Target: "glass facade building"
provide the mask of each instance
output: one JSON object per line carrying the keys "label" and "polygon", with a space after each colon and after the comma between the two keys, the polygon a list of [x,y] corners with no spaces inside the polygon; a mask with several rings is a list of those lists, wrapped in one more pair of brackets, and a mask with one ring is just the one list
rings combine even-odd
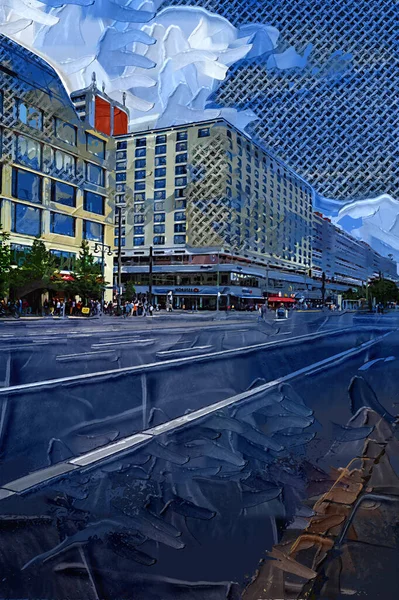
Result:
{"label": "glass facade building", "polygon": [[[82,240],[87,239],[93,248],[95,241],[103,241],[113,248],[114,234],[113,222],[115,189],[114,174],[114,142],[112,138],[92,129],[89,122],[79,118],[60,77],[52,67],[39,57],[5,36],[0,35],[0,120],[1,152],[0,159],[1,179],[0,202],[0,222],[5,230],[10,232],[10,244],[19,261],[23,259],[23,252],[14,249],[28,248],[38,235],[59,260],[60,268],[70,267],[78,254]],[[112,283],[113,260],[106,252],[105,278]],[[105,295],[112,297],[110,288]]]}

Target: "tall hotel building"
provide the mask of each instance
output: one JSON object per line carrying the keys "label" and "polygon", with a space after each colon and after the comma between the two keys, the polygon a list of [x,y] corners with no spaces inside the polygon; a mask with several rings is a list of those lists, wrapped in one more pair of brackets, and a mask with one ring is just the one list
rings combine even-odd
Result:
{"label": "tall hotel building", "polygon": [[154,259],[153,279],[155,296],[161,301],[170,290],[174,294],[177,306],[190,304],[201,307],[214,306],[217,293],[221,294],[223,303],[238,303],[262,297],[268,280],[268,292],[278,291],[274,287],[274,280],[283,279],[294,291],[296,282],[303,285],[309,275],[311,263],[312,211],[313,189],[283,163],[256,145],[223,119],[130,134],[116,137],[116,205],[127,205],[122,214],[121,231],[116,227],[115,246],[121,241],[122,251],[122,280],[132,279],[139,291],[147,291],[148,285],[149,251],[151,247]]}
{"label": "tall hotel building", "polygon": [[[105,243],[113,248],[114,159],[114,141],[104,112],[106,97],[93,86],[76,94],[87,98],[87,114],[78,114],[57,72],[45,60],[0,34],[0,102],[1,168],[0,221],[4,229],[10,232],[10,242],[15,262],[20,261],[33,242],[34,238],[40,236],[55,257],[60,270],[71,270],[83,239],[87,240],[94,251],[95,244]],[[117,133],[127,132],[127,119],[119,115],[127,110],[109,99],[110,123],[116,113]],[[112,298],[113,258],[105,251],[105,278],[111,285],[106,291],[106,298]],[[100,106],[100,111],[95,116],[95,109]]]}

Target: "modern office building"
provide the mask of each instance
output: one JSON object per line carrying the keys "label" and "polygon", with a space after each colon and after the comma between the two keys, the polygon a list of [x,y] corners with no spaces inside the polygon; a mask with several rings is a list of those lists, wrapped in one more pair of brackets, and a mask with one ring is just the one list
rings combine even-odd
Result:
{"label": "modern office building", "polygon": [[[0,35],[0,120],[1,150],[0,164],[1,172],[0,221],[4,229],[10,232],[10,240],[15,260],[20,260],[38,235],[54,255],[61,270],[71,270],[82,241],[86,239],[94,251],[97,244],[105,243],[113,247],[114,158],[113,139],[95,129],[93,123],[79,118],[58,73],[47,62],[24,47]],[[111,283],[105,297],[112,298],[113,257],[105,251],[105,280]],[[97,255],[102,254],[97,245]]]}
{"label": "modern office building", "polygon": [[[258,146],[222,119],[203,122],[118,136],[116,143],[116,204],[126,204],[121,225],[122,268],[124,281],[129,276],[138,286],[147,284],[141,266],[146,264],[152,246],[155,263],[153,294],[157,295],[158,282],[163,285],[160,297],[171,291],[179,298],[199,298],[201,307],[214,304],[218,289],[227,303],[232,298],[262,297],[269,270],[283,272],[303,283],[303,278],[309,275],[311,263],[312,211],[313,189],[283,163]],[[115,232],[115,246],[118,246],[119,226]],[[175,275],[170,266],[181,268]]]}
{"label": "modern office building", "polygon": [[277,69],[272,58],[266,54],[258,58],[244,60],[232,67],[213,99],[213,105],[252,110],[259,119],[251,125],[250,132],[312,184],[318,193],[326,197],[340,199],[374,197],[387,192],[397,198],[399,174],[397,123],[397,94],[399,72],[397,68],[397,4],[396,0],[235,0],[165,0],[161,7],[173,5],[199,6],[221,15],[237,27],[253,22],[270,24],[280,30],[279,51],[292,47],[303,56],[300,67],[282,70]]}
{"label": "modern office building", "polygon": [[389,258],[383,257],[376,252],[366,243],[356,239],[340,228],[334,225],[329,218],[325,217],[320,212],[313,212],[313,224],[314,228],[312,248],[312,273],[315,278],[321,279],[323,271],[328,281],[344,284],[348,287],[352,286],[359,286],[381,275],[386,278],[397,281],[397,264]]}

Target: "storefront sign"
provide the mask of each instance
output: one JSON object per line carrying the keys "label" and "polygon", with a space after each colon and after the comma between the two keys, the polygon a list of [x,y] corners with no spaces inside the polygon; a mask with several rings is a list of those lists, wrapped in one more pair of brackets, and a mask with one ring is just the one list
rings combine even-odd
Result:
{"label": "storefront sign", "polygon": [[90,308],[88,307],[83,307],[81,310],[82,314],[85,315],[89,315],[90,313]]}
{"label": "storefront sign", "polygon": [[201,291],[197,288],[175,288],[175,292],[180,293],[197,293]]}

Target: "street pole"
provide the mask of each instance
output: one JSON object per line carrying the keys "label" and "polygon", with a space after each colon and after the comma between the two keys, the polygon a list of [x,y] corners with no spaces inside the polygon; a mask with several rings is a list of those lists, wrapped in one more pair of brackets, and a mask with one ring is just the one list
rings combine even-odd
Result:
{"label": "street pole", "polygon": [[267,260],[266,267],[266,286],[265,293],[266,295],[265,300],[265,304],[267,310],[268,308],[268,296],[269,278],[269,263]]}
{"label": "street pole", "polygon": [[117,276],[118,296],[118,306],[120,305],[120,301],[121,289],[122,286],[121,281],[121,269],[122,265],[121,260],[121,250],[122,244],[121,246],[122,233],[121,235],[122,227],[122,206],[119,206],[118,209],[118,250],[117,258],[118,270]]}
{"label": "street pole", "polygon": [[148,295],[148,299],[147,299],[149,304],[152,304],[152,293],[153,273],[153,248],[154,247],[150,246],[149,251],[149,278]]}
{"label": "street pole", "polygon": [[220,292],[220,278],[219,261],[220,255],[218,252],[217,259],[217,289],[216,308],[216,312],[219,312]]}
{"label": "street pole", "polygon": [[105,252],[104,239],[102,242],[102,280],[101,307],[101,312],[102,314],[104,308],[105,288]]}

